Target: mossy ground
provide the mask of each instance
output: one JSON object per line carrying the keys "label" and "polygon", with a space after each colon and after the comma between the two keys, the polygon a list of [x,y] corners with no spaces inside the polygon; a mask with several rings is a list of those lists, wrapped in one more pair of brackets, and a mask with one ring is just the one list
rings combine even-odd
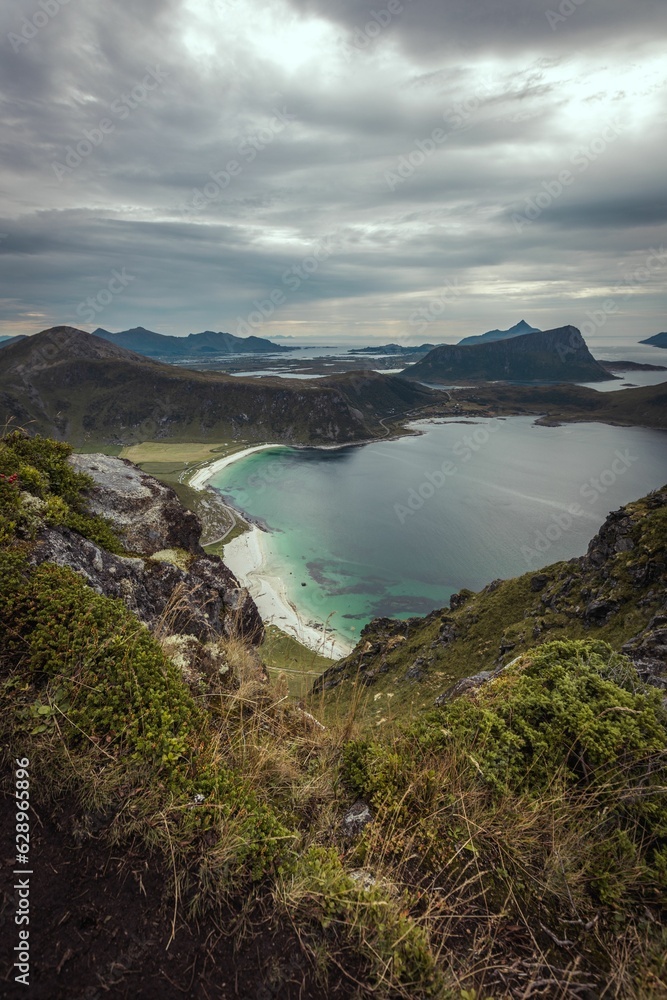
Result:
{"label": "mossy ground", "polygon": [[[30,758],[38,814],[75,816],[79,839],[95,838],[163,873],[165,911],[194,928],[207,926],[235,905],[234,934],[246,940],[268,926],[290,925],[323,997],[344,986],[350,997],[456,1000],[524,996],[588,996],[661,997],[667,992],[664,924],[667,875],[667,810],[664,785],[667,719],[658,694],[644,689],[626,661],[599,639],[548,641],[474,696],[370,733],[355,694],[324,729],[293,703],[285,675],[266,683],[251,668],[254,655],[236,638],[227,639],[228,671],[190,688],[152,635],[121,602],[97,595],[68,568],[29,565],[33,537],[51,510],[74,530],[113,546],[113,531],[85,513],[85,479],[71,479],[65,446],[15,437],[0,443],[1,581],[0,726],[8,764],[18,752]],[[359,794],[371,804],[373,820],[359,836],[345,834],[340,819]],[[465,673],[485,655],[479,634],[470,643]],[[277,640],[274,664],[298,654]],[[418,627],[440,631],[436,618]]]}

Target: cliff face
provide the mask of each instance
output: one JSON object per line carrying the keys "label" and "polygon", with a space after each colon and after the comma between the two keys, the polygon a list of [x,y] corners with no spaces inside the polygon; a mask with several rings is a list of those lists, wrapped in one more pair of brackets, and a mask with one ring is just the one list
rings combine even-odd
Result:
{"label": "cliff face", "polygon": [[192,635],[205,644],[219,637],[235,635],[257,644],[263,636],[263,625],[254,601],[218,556],[207,556],[200,544],[202,527],[196,516],[182,507],[174,491],[126,461],[101,455],[73,455],[70,460],[73,468],[92,477],[95,485],[87,492],[87,507],[92,514],[106,518],[129,555],[115,554],[64,526],[44,526],[39,532],[31,558],[33,565],[49,562],[74,569],[98,594],[123,600],[130,610],[154,632]]}
{"label": "cliff face", "polygon": [[343,699],[359,685],[372,689],[376,714],[387,711],[386,695],[391,695],[391,713],[408,716],[416,709],[426,709],[489,679],[521,653],[553,639],[602,639],[631,660],[643,681],[667,691],[667,487],[611,513],[590,543],[586,555],[508,580],[496,580],[477,594],[465,590],[450,599],[450,607],[408,621],[376,620],[367,625],[353,654],[328,669],[315,683],[315,692],[333,691],[333,700]]}
{"label": "cliff face", "polygon": [[405,377],[436,381],[483,381],[496,380],[562,382],[601,381],[609,380],[610,376],[592,356],[579,330],[572,325],[548,331],[531,333],[506,339],[468,345],[446,345],[436,348],[411,368]]}

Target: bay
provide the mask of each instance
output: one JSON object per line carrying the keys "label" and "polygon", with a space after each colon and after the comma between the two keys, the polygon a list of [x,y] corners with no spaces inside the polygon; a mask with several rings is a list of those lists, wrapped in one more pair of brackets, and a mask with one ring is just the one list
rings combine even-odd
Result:
{"label": "bay", "polygon": [[[667,437],[663,431],[588,423],[551,427],[536,426],[531,416],[491,420],[424,422],[413,425],[415,436],[336,449],[278,447],[256,453],[225,467],[210,483],[269,530],[262,537],[265,564],[258,573],[281,580],[286,594],[304,620],[325,621],[340,637],[354,643],[365,623],[378,616],[410,617],[441,607],[462,587],[478,590],[495,579],[513,576],[585,553],[588,543],[609,512],[667,482]],[[231,566],[243,577],[243,566]]]}

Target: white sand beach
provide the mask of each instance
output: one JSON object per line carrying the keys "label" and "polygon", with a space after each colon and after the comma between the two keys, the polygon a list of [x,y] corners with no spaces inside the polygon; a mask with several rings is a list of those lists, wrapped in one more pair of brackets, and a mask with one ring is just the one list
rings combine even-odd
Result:
{"label": "white sand beach", "polygon": [[266,558],[263,542],[264,531],[253,525],[251,530],[234,539],[224,547],[224,561],[243,585],[247,587],[255,601],[264,623],[274,625],[320,655],[336,659],[346,656],[354,646],[333,633],[304,622],[294,604],[290,601],[283,583],[279,576],[266,574]]}
{"label": "white sand beach", "polygon": [[195,490],[203,490],[212,477],[224,468],[230,465],[236,461],[256,452],[270,448],[281,447],[277,445],[262,444],[238,451],[207,464],[199,469],[190,477],[186,479],[188,485]]}

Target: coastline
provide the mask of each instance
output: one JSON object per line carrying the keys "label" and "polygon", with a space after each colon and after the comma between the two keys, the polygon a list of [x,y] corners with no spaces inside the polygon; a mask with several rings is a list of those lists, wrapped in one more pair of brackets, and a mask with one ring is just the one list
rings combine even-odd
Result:
{"label": "coastline", "polygon": [[280,576],[272,576],[266,573],[266,556],[262,540],[263,530],[252,524],[250,530],[234,539],[224,547],[224,562],[251,594],[265,624],[272,624],[304,645],[323,656],[333,659],[341,659],[352,651],[353,645],[325,628],[324,624],[319,628],[303,621],[295,605],[290,600]]}
{"label": "coastline", "polygon": [[197,491],[203,490],[212,477],[223,469],[236,461],[256,452],[270,448],[281,447],[281,445],[271,444],[264,444],[249,447],[240,451],[234,452],[226,456],[204,465],[196,470],[192,475],[185,478],[185,481],[190,488]]}

